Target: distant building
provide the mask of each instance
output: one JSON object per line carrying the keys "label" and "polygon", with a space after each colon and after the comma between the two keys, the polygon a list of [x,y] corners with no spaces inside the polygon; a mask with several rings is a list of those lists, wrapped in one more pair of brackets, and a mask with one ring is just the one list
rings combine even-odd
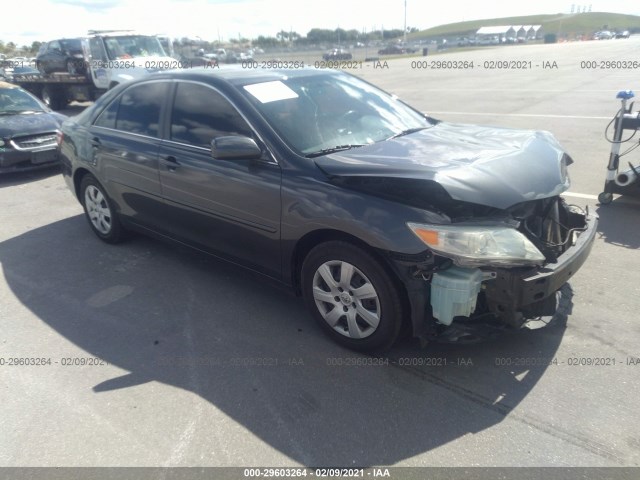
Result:
{"label": "distant building", "polygon": [[476,38],[479,43],[494,43],[496,38],[498,38],[498,43],[504,42],[507,38],[516,36],[516,31],[513,26],[489,26],[485,27],[481,27],[476,33]]}
{"label": "distant building", "polygon": [[481,27],[476,33],[476,39],[479,44],[497,44],[518,39],[519,41],[539,39],[543,36],[542,25],[507,25],[505,26],[489,26]]}
{"label": "distant building", "polygon": [[535,25],[531,26],[531,38],[536,39],[540,39],[544,36],[543,27],[540,25]]}

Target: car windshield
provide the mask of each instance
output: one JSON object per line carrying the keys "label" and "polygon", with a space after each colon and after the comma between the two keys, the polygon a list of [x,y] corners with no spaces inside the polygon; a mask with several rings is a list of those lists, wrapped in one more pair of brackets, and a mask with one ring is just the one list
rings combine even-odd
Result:
{"label": "car windshield", "polygon": [[361,146],[382,141],[405,134],[409,134],[432,125],[427,118],[388,94],[350,75],[327,73],[322,74],[284,78],[280,80],[244,85],[241,91],[255,106],[280,136],[294,151],[310,157]]}
{"label": "car windshield", "polygon": [[138,57],[161,56],[165,56],[165,53],[157,37],[137,35],[132,35],[128,36],[124,36],[106,37],[104,41],[109,59],[116,60]]}
{"label": "car windshield", "polygon": [[42,106],[36,99],[26,92],[18,88],[4,88],[0,90],[0,115],[13,114],[34,111],[40,112],[44,110]]}

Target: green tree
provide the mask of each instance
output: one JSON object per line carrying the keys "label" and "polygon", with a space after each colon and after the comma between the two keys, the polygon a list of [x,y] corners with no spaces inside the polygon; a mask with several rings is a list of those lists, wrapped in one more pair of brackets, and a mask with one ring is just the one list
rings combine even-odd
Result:
{"label": "green tree", "polygon": [[266,48],[273,47],[277,46],[279,43],[278,39],[274,37],[267,37],[260,35],[254,42],[254,44],[262,48]]}
{"label": "green tree", "polygon": [[29,50],[32,55],[36,55],[42,45],[42,42],[37,41],[33,41]]}

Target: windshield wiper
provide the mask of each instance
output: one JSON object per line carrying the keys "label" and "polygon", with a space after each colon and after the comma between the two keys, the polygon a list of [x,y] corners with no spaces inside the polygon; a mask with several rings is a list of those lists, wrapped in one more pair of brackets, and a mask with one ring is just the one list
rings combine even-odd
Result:
{"label": "windshield wiper", "polygon": [[429,128],[431,127],[414,127],[416,128],[412,128],[402,131],[391,136],[384,140],[390,140],[403,136],[418,132],[425,129]]}
{"label": "windshield wiper", "polygon": [[360,147],[366,146],[371,144],[347,144],[345,145],[341,145],[329,148],[327,148],[314,152],[305,155],[306,158],[312,158],[328,154]]}

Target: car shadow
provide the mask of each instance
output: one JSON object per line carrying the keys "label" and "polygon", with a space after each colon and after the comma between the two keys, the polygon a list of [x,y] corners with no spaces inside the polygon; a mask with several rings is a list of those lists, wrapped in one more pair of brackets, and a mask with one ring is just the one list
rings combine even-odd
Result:
{"label": "car shadow", "polygon": [[0,174],[0,188],[5,188],[30,183],[60,174],[61,170],[60,165],[51,165],[40,169],[21,172],[11,172]]}
{"label": "car shadow", "polygon": [[613,245],[619,246],[631,249],[636,249],[640,248],[640,223],[638,215],[640,211],[640,200],[633,198],[632,197],[619,197],[610,204],[606,205],[599,205],[596,210],[599,216],[598,231],[599,235],[604,241]]}
{"label": "car shadow", "polygon": [[57,333],[85,351],[129,372],[93,386],[94,395],[156,381],[195,393],[268,444],[295,461],[308,466],[354,466],[391,465],[501,423],[506,418],[550,431],[555,427],[545,424],[544,413],[524,414],[515,410],[544,374],[564,335],[563,327],[550,327],[477,345],[429,345],[422,349],[414,340],[404,340],[385,357],[369,357],[344,350],[325,337],[306,312],[302,301],[238,268],[186,249],[137,236],[121,246],[105,245],[93,236],[82,216],[75,216],[25,233],[0,243],[0,260],[6,282],[17,299]]}

